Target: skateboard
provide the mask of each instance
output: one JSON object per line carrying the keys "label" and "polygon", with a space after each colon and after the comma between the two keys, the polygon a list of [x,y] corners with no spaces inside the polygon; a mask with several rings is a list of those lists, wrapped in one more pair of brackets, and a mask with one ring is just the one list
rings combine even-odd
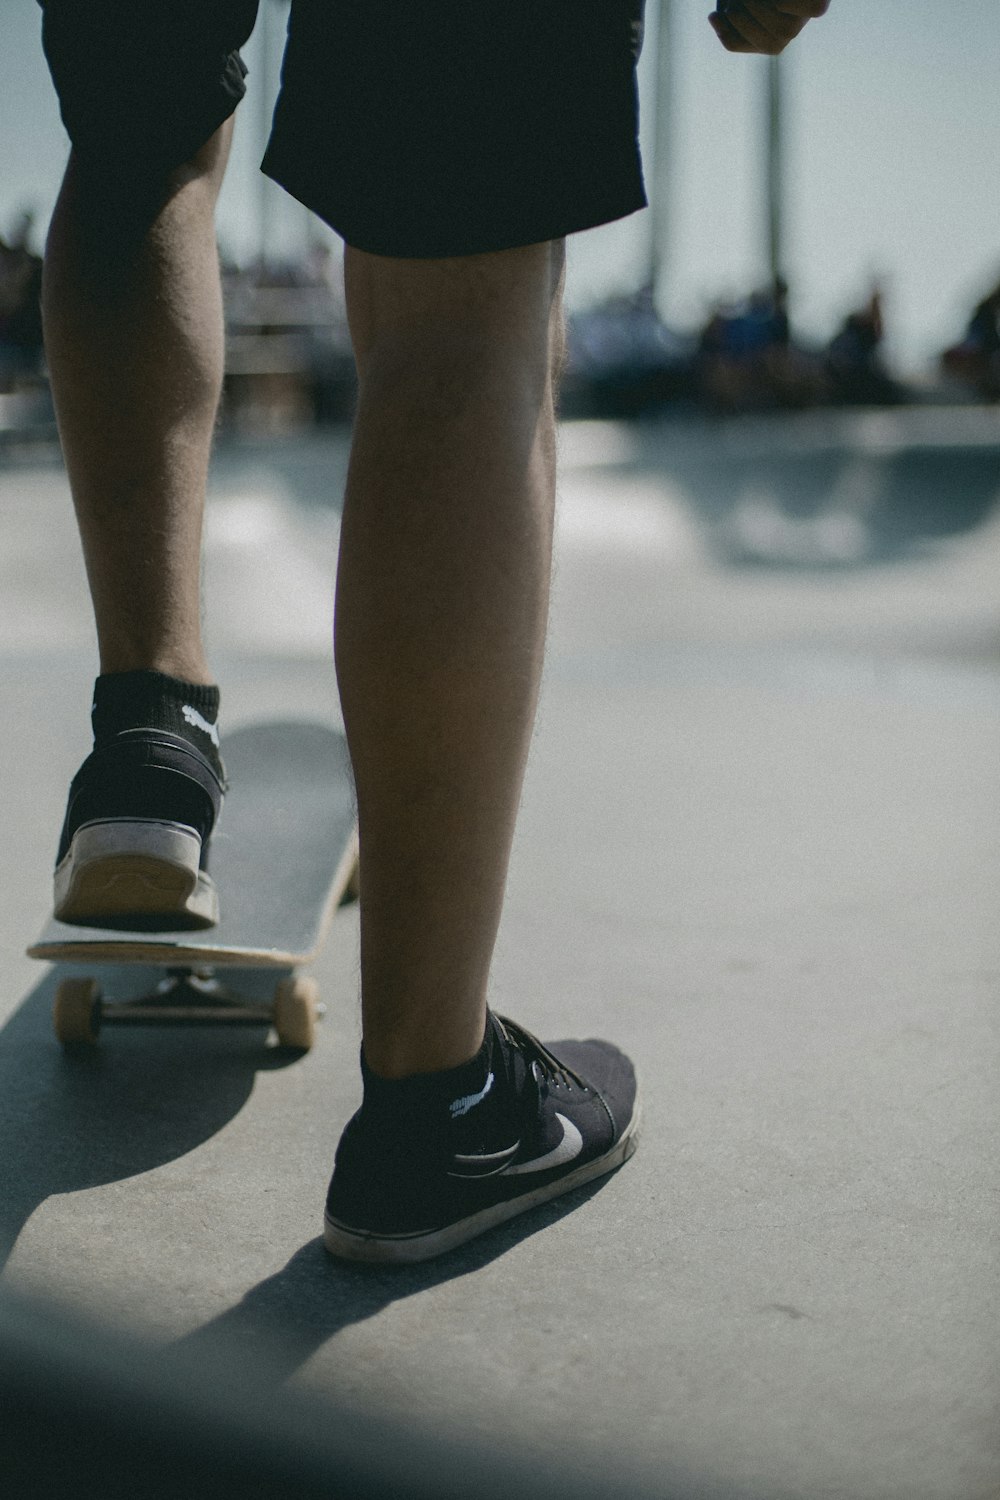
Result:
{"label": "skateboard", "polygon": [[306,1050],[313,1045],[315,1024],[322,1011],[316,981],[298,972],[319,953],[336,908],[357,895],[358,843],[352,774],[344,736],[329,727],[305,722],[271,722],[248,725],[224,739],[222,749],[230,786],[210,848],[210,872],[219,892],[220,922],[207,930],[132,931],[68,925],[51,918],[27,955],[53,962],[65,971],[55,991],[54,1024],[57,1039],[65,1045],[96,1042],[102,1025],[226,1024],[274,1027],[280,1045]]}

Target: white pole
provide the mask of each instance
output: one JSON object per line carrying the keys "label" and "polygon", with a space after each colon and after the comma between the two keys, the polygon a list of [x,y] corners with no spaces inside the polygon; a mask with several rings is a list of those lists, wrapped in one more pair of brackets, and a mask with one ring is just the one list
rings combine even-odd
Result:
{"label": "white pole", "polygon": [[[277,87],[277,66],[274,15],[275,9],[287,7],[287,0],[264,0],[260,7],[257,31],[258,73],[256,81],[258,117],[259,153],[262,159],[269,138]],[[258,257],[265,263],[274,250],[274,227],[275,211],[280,190],[261,172],[258,187]]]}
{"label": "white pole", "polygon": [[766,179],[768,268],[772,283],[785,274],[785,253],[784,236],[785,224],[784,201],[784,132],[781,59],[777,56],[767,58],[766,127]]}
{"label": "white pole", "polygon": [[659,0],[656,39],[657,46],[654,111],[654,150],[651,201],[651,242],[649,276],[655,308],[663,317],[668,293],[666,282],[670,265],[670,256],[673,141],[673,48],[674,38],[672,0]]}
{"label": "white pole", "polygon": [[[258,112],[258,126],[260,145],[259,156],[263,156],[270,130],[272,103],[270,94],[271,16],[271,0],[265,0],[259,11],[258,22],[258,76],[256,81]],[[258,259],[261,265],[265,265],[269,256],[271,239],[272,184],[264,174],[260,172],[258,185]]]}

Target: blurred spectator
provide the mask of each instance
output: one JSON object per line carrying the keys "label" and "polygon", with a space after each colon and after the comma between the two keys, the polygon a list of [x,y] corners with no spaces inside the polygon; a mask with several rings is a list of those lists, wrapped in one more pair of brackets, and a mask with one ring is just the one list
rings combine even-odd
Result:
{"label": "blurred spectator", "polygon": [[43,367],[43,347],[41,305],[42,260],[29,249],[34,216],[26,213],[20,219],[8,239],[0,238],[0,390],[11,390],[20,380],[37,376]]}
{"label": "blurred spectator", "polygon": [[979,397],[988,401],[1000,401],[1000,282],[975,308],[968,323],[965,335],[960,343],[946,350],[942,356],[942,365],[945,372],[970,387]]}
{"label": "blurred spectator", "polygon": [[698,389],[703,400],[715,411],[738,412],[809,406],[821,401],[825,393],[822,372],[814,356],[797,346],[792,340],[788,310],[788,285],[781,277],[770,287],[753,292],[745,301],[731,306],[716,305],[698,339]]}
{"label": "blurred spectator", "polygon": [[830,386],[831,399],[838,404],[861,405],[896,404],[904,399],[904,392],[885,367],[882,356],[884,333],[883,294],[877,283],[872,288],[867,302],[860,308],[848,314],[838,332],[826,347],[825,364]]}
{"label": "blurred spectator", "polygon": [[652,288],[645,287],[631,295],[616,296],[597,306],[574,314],[568,320],[567,365],[559,404],[564,414],[634,417],[659,408],[667,403],[692,397],[693,348],[690,340],[667,328],[656,311]]}

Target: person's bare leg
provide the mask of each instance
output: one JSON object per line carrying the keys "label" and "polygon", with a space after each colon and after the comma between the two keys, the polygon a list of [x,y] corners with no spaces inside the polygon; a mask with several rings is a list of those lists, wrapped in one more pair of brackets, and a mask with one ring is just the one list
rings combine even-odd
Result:
{"label": "person's bare leg", "polygon": [[561,353],[562,243],[442,262],[393,260],[348,250],[346,266],[349,317],[359,371],[360,395],[344,511],[336,615],[336,659],[347,732],[356,775],[361,829],[362,1010],[365,1057],[373,1071],[389,1078],[453,1067],[469,1059],[483,1042],[489,969],[497,932],[515,820],[540,683],[548,606],[555,472],[553,389]]}
{"label": "person's bare leg", "polygon": [[70,160],[48,237],[43,292],[46,345],[60,432],[83,544],[98,633],[101,672],[153,669],[196,683],[211,682],[200,636],[200,553],[203,507],[210,447],[223,374],[223,324],[213,213],[231,139],[231,122],[223,126],[192,161],[155,183],[116,182],[113,163],[90,178],[74,154]]}

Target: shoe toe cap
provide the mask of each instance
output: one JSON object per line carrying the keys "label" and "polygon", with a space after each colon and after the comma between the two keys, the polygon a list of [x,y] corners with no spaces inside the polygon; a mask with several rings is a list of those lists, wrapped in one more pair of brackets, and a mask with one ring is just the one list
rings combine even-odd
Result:
{"label": "shoe toe cap", "polygon": [[637,1095],[637,1081],[634,1067],[628,1056],[610,1042],[598,1039],[589,1039],[584,1041],[566,1040],[546,1044],[557,1058],[576,1073],[600,1094],[609,1108],[618,1130],[625,1129],[634,1112]]}

